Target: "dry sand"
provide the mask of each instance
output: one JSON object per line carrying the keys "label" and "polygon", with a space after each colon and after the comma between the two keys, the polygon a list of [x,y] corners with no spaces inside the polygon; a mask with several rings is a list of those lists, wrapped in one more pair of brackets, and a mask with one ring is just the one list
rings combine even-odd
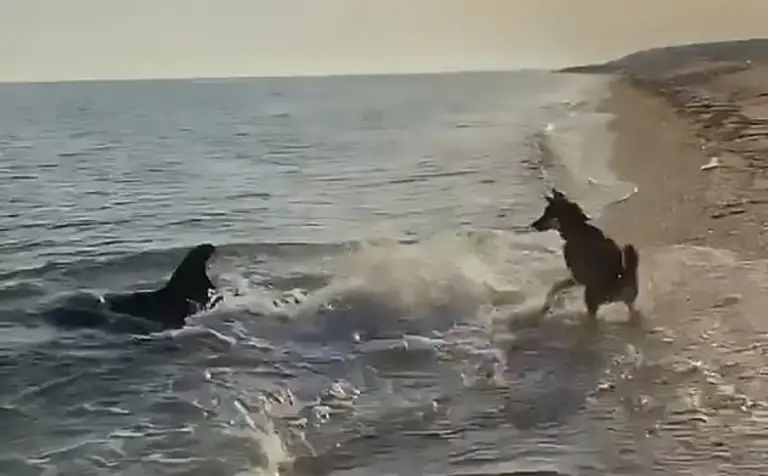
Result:
{"label": "dry sand", "polygon": [[[613,166],[618,175],[638,184],[639,192],[632,200],[616,206],[608,215],[614,218],[616,231],[645,243],[683,243],[732,249],[745,258],[768,257],[766,245],[768,226],[768,66],[759,65],[738,71],[717,69],[710,75],[690,81],[664,78],[654,81],[623,78],[615,83],[613,97],[606,103],[606,109],[618,114],[614,126],[619,134]],[[714,157],[722,164],[718,167],[702,170]]]}
{"label": "dry sand", "polygon": [[[629,56],[632,61],[622,60],[622,71],[614,85],[612,96],[603,107],[617,116],[612,126],[618,135],[612,166],[618,177],[637,184],[638,192],[628,200],[610,207],[604,220],[605,226],[619,241],[636,243],[645,253],[643,272],[660,312],[673,313],[707,312],[710,317],[701,319],[707,326],[713,321],[725,321],[745,332],[768,334],[768,320],[761,317],[768,304],[768,243],[768,42],[759,41],[713,45],[710,60],[702,47],[686,47],[681,50],[696,52],[688,56],[681,54],[679,49],[670,49],[670,58],[664,58],[664,50],[652,50],[653,66],[640,54]],[[742,296],[738,305],[723,306],[722,302],[732,302],[735,295]],[[712,250],[730,250],[715,255]],[[739,60],[729,60],[726,53]],[[688,322],[673,322],[682,326]]]}
{"label": "dry sand", "polygon": [[[763,371],[768,355],[768,249],[768,49],[768,40],[639,53],[612,64],[578,69],[582,72],[618,73],[612,96],[603,107],[616,115],[613,126],[618,135],[612,165],[619,178],[636,183],[639,191],[627,201],[611,206],[601,222],[618,241],[638,244],[641,254],[641,306],[651,338],[664,344],[647,345],[643,366],[635,370],[632,383],[617,384],[615,394],[627,409],[626,426],[641,426],[648,435],[632,440],[636,474],[717,474],[760,475],[768,473],[768,372]],[[722,165],[702,170],[715,156]]]}

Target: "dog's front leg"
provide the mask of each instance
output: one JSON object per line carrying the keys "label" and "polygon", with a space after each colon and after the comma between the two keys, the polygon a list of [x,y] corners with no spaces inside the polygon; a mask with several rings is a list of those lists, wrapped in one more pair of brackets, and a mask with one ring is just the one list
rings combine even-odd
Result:
{"label": "dog's front leg", "polygon": [[558,281],[551,287],[546,296],[545,301],[540,312],[544,313],[548,312],[552,305],[554,300],[558,294],[567,289],[578,284],[572,277],[568,277]]}

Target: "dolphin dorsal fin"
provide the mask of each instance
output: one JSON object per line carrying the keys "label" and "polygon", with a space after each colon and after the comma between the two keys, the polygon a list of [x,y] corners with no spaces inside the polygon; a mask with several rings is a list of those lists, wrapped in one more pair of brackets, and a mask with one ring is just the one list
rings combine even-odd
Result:
{"label": "dolphin dorsal fin", "polygon": [[208,293],[208,290],[214,288],[207,273],[207,263],[216,250],[215,246],[209,243],[205,243],[197,246],[188,252],[184,258],[174,271],[171,277],[163,289],[171,291],[186,299],[199,300]]}

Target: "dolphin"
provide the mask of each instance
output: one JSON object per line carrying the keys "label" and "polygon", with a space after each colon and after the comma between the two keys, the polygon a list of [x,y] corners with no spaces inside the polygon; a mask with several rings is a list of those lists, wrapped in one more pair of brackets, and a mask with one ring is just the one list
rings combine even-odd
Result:
{"label": "dolphin", "polygon": [[204,243],[190,250],[175,270],[165,285],[155,290],[142,290],[129,293],[108,293],[103,296],[103,302],[108,310],[114,313],[136,317],[148,320],[158,324],[167,329],[177,329],[184,326],[186,318],[196,313],[213,308],[223,299],[207,274],[207,264],[217,248],[209,243]]}

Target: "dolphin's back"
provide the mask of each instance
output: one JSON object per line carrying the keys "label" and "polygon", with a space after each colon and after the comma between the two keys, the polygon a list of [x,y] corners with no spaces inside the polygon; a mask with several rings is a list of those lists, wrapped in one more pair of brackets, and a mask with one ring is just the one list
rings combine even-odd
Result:
{"label": "dolphin's back", "polygon": [[174,328],[183,327],[185,318],[193,313],[189,302],[169,296],[164,289],[148,291],[139,291],[123,294],[109,294],[105,296],[109,310],[114,313],[143,318],[160,323],[165,327]]}
{"label": "dolphin's back", "polygon": [[216,248],[212,245],[204,244],[191,249],[177,267],[167,283],[161,288],[156,290],[144,291],[108,296],[107,300],[110,310],[117,313],[140,317],[155,321],[167,327],[183,327],[186,318],[200,311],[211,307],[219,301],[215,299],[216,289],[207,274],[207,263]]}

